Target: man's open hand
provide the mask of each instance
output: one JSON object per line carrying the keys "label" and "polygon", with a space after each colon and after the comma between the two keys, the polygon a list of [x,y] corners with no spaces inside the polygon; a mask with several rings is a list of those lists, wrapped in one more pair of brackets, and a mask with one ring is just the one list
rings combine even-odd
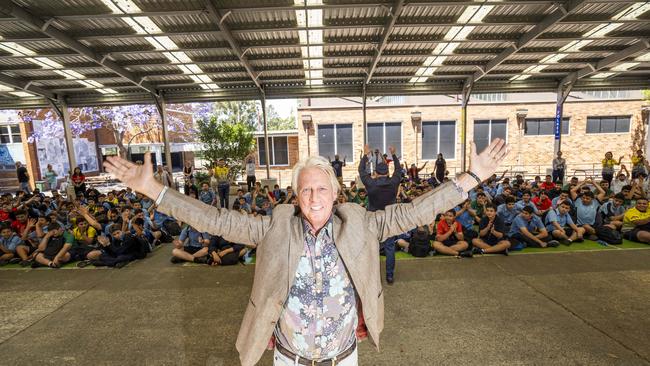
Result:
{"label": "man's open hand", "polygon": [[111,173],[113,176],[135,191],[142,193],[155,200],[163,187],[160,183],[155,180],[153,173],[153,166],[151,160],[151,152],[145,153],[144,162],[142,165],[135,164],[120,157],[116,156],[108,157],[103,164],[107,172]]}

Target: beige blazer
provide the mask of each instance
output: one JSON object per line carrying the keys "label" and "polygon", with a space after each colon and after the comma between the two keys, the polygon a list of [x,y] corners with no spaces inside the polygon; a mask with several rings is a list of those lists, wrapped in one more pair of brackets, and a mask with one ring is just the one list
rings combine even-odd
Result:
{"label": "beige blazer", "polygon": [[[257,247],[255,272],[252,290],[236,343],[242,365],[254,365],[259,361],[271,337],[294,279],[298,263],[303,251],[303,230],[300,216],[295,206],[282,204],[274,208],[272,217],[262,216],[254,217],[234,211],[213,207],[169,189],[157,210],[191,225],[199,231],[221,236],[226,240]],[[370,212],[356,204],[344,204],[336,206],[333,213],[334,241],[341,257],[350,275],[362,304],[365,323],[373,343],[378,347],[380,334],[383,328],[384,308],[382,284],[380,276],[379,243],[390,237],[406,232],[417,226],[432,223],[437,215],[460,203],[468,196],[453,183],[449,182],[416,199],[412,203],[390,205],[383,211]]]}

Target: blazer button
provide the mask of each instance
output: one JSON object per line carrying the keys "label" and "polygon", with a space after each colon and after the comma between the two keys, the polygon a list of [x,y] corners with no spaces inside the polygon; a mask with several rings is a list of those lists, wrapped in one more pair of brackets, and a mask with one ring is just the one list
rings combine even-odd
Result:
{"label": "blazer button", "polygon": [[277,324],[276,323],[276,321],[271,321],[270,323],[273,325]]}

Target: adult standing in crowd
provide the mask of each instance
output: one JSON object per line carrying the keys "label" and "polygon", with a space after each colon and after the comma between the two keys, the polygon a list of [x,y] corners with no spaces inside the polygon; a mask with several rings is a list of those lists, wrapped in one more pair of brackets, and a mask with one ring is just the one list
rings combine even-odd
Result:
{"label": "adult standing in crowd", "polygon": [[[399,160],[395,153],[395,149],[393,146],[389,147],[395,169],[391,178],[389,172],[388,165],[383,162],[377,164],[375,170],[376,178],[372,178],[365,169],[367,156],[370,151],[370,147],[366,145],[359,165],[359,169],[360,178],[366,189],[368,196],[368,210],[372,212],[382,210],[387,206],[395,203],[398,190],[402,177]],[[386,281],[390,284],[394,283],[395,252],[395,246],[397,237],[388,237],[382,244],[382,248],[386,257]]]}
{"label": "adult standing in crowd", "polygon": [[446,171],[447,170],[446,161],[444,158],[442,153],[439,153],[435,162],[435,176],[438,183],[442,184],[445,177]]}
{"label": "adult standing in crowd", "polygon": [[419,172],[425,168],[428,162],[429,161],[425,161],[425,162],[419,169],[416,164],[411,164],[410,168],[408,169],[408,173],[409,179],[417,184],[420,184]]}
{"label": "adult standing in crowd", "polygon": [[638,177],[642,174],[646,173],[645,167],[646,163],[645,157],[643,155],[643,151],[641,150],[637,150],[635,154],[631,156],[632,168],[632,179],[636,179]]}
{"label": "adult standing in crowd", "polygon": [[189,160],[187,160],[183,168],[184,180],[184,193],[189,196],[191,188],[194,186],[194,168],[192,164]]}
{"label": "adult standing in crowd", "polygon": [[553,159],[552,164],[552,179],[553,183],[559,184],[563,184],[565,174],[566,166],[566,159],[562,157],[562,152],[558,150],[556,158]]}
{"label": "adult standing in crowd", "polygon": [[45,173],[45,179],[48,185],[48,189],[51,190],[55,190],[58,188],[57,185],[57,174],[53,169],[52,165],[48,164],[46,169],[47,169]]}
{"label": "adult standing in crowd", "polygon": [[230,171],[223,158],[219,159],[215,168],[214,169],[214,176],[217,181],[217,187],[220,200],[220,207],[225,208],[229,208],[229,192],[230,186],[229,173]]}
{"label": "adult standing in crowd", "polygon": [[19,161],[15,162],[17,177],[19,183],[20,189],[26,193],[31,193],[31,190],[29,182],[30,177],[26,167],[22,165],[23,164]]}
{"label": "adult standing in crowd", "polygon": [[154,178],[160,183],[165,186],[169,187],[173,186],[171,177],[169,173],[160,165],[159,166],[158,164],[156,173],[154,174]]}
{"label": "adult standing in crowd", "polygon": [[[340,155],[336,154],[334,160],[330,162],[335,173],[338,182],[341,187],[343,185],[342,168],[346,166],[346,157],[345,155],[343,161],[341,161],[339,156]],[[328,155],[328,160],[331,160],[329,156]]]}
{"label": "adult standing in crowd", "polygon": [[256,180],[256,165],[255,152],[251,152],[245,159],[244,163],[246,175],[247,192],[252,192],[252,190],[255,186]]}
{"label": "adult standing in crowd", "polygon": [[612,152],[608,151],[605,155],[605,159],[602,160],[602,178],[606,181],[611,185],[615,171],[614,166],[620,164],[622,160],[623,156],[619,157],[618,161],[614,160]]}
{"label": "adult standing in crowd", "polygon": [[78,166],[74,168],[74,170],[71,179],[74,186],[75,194],[78,196],[80,193],[85,194],[86,188],[85,182],[86,178],[81,170],[82,169]]}

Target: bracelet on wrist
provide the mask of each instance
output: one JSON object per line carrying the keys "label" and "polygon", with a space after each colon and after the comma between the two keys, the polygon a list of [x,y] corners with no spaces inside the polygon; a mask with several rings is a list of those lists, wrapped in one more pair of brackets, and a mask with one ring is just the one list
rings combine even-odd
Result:
{"label": "bracelet on wrist", "polygon": [[476,180],[478,185],[480,185],[482,182],[480,178],[474,173],[470,170],[466,171],[466,173]]}

